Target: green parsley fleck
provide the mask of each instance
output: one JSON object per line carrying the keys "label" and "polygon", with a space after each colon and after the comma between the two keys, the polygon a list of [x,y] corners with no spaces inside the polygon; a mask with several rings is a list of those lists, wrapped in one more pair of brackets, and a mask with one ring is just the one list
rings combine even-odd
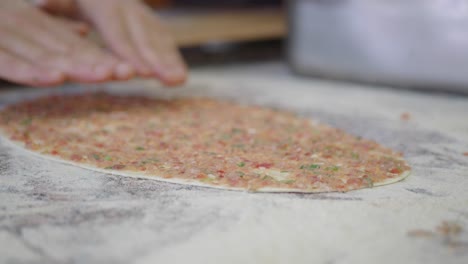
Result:
{"label": "green parsley fleck", "polygon": [[29,117],[24,119],[21,121],[21,124],[25,126],[29,126],[32,122],[32,118]]}
{"label": "green parsley fleck", "polygon": [[143,147],[139,146],[138,145],[135,149],[135,150],[140,151],[145,150]]}
{"label": "green parsley fleck", "polygon": [[245,165],[245,163],[243,162],[241,162],[236,165],[239,167],[244,167]]}
{"label": "green parsley fleck", "polygon": [[327,167],[326,170],[337,171],[339,170],[339,167],[337,166],[330,166],[332,167]]}
{"label": "green parsley fleck", "polygon": [[353,159],[359,159],[359,154],[352,152],[351,155]]}
{"label": "green parsley fleck", "polygon": [[234,133],[242,133],[243,130],[238,128],[232,128],[231,132]]}
{"label": "green parsley fleck", "polygon": [[234,144],[233,147],[235,148],[244,149],[245,145],[243,144]]}
{"label": "green parsley fleck", "polygon": [[291,179],[289,180],[285,180],[281,181],[281,183],[290,184],[294,183],[296,181]]}
{"label": "green parsley fleck", "polygon": [[149,163],[156,163],[160,161],[159,159],[155,158],[151,158],[141,161],[141,164],[145,165]]}
{"label": "green parsley fleck", "polygon": [[100,160],[100,156],[98,154],[94,153],[92,155],[95,160]]}
{"label": "green parsley fleck", "polygon": [[372,188],[374,185],[373,180],[369,178],[367,178],[367,177],[363,179],[367,182],[368,186],[368,187]]}
{"label": "green parsley fleck", "polygon": [[232,135],[226,134],[222,134],[221,137],[221,139],[226,140],[233,138],[230,136]]}
{"label": "green parsley fleck", "polygon": [[212,182],[214,179],[207,177],[200,180],[203,182]]}
{"label": "green parsley fleck", "polygon": [[312,170],[320,168],[320,165],[316,164],[309,164],[311,165],[306,166],[308,165],[302,165],[301,164],[300,169],[307,169]]}
{"label": "green parsley fleck", "polygon": [[112,159],[112,157],[110,156],[106,156],[103,158],[107,161],[111,161]]}
{"label": "green parsley fleck", "polygon": [[262,176],[262,180],[274,180],[274,178],[270,176],[266,175],[265,174],[263,178]]}

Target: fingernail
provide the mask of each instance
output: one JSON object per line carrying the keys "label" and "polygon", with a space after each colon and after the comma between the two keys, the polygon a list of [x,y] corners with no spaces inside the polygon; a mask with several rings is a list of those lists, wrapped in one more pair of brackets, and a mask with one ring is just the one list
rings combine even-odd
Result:
{"label": "fingernail", "polygon": [[64,58],[59,58],[55,63],[55,64],[59,69],[67,72],[68,71],[72,69],[74,69],[73,68],[70,63],[70,61],[69,61]]}
{"label": "fingernail", "polygon": [[178,74],[178,75],[182,75],[185,74],[186,70],[185,68],[180,66],[176,66],[174,69],[174,72]]}
{"label": "fingernail", "polygon": [[94,71],[95,75],[99,78],[104,78],[110,75],[111,73],[111,69],[108,67],[103,65],[99,65],[94,67]]}
{"label": "fingernail", "polygon": [[173,78],[181,77],[184,73],[184,69],[182,67],[178,66],[168,66],[164,68],[164,72],[168,77]]}
{"label": "fingernail", "polygon": [[140,71],[140,75],[148,77],[153,75],[152,71],[149,69],[145,67],[146,68],[142,68],[138,71]]}
{"label": "fingernail", "polygon": [[55,70],[48,72],[39,76],[38,77],[39,80],[47,82],[55,82],[61,80],[63,77],[63,73],[59,71]]}
{"label": "fingernail", "polygon": [[134,72],[133,67],[132,68],[129,64],[123,63],[119,63],[116,67],[115,72],[117,79],[126,79],[132,76]]}
{"label": "fingernail", "polygon": [[50,79],[55,81],[58,80],[62,79],[64,76],[64,74],[62,72],[58,71],[52,71],[49,75]]}
{"label": "fingernail", "polygon": [[65,80],[65,76],[62,72],[55,70],[53,70],[39,75],[33,76],[33,82],[36,83],[41,86],[55,85],[59,84]]}

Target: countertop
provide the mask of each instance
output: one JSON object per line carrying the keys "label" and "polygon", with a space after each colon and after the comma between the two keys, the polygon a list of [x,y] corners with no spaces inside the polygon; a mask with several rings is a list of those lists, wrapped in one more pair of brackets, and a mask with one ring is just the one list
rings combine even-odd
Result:
{"label": "countertop", "polygon": [[[104,86],[116,92],[134,91],[164,95],[202,95],[220,97],[294,110],[300,114],[337,127],[403,152],[414,172],[405,180],[392,185],[342,193],[308,194],[264,194],[219,190],[170,184],[151,180],[122,177],[94,172],[32,156],[9,147],[0,139],[0,263],[275,263],[468,263],[468,157],[462,154],[468,151],[468,97],[353,84],[323,81],[293,76],[282,63],[257,64],[209,67],[195,69],[187,86],[181,89],[163,91],[156,82],[141,80]],[[0,89],[0,105],[54,91],[64,92],[99,88],[70,85],[60,89]],[[401,120],[402,113],[409,113],[409,120]]]}

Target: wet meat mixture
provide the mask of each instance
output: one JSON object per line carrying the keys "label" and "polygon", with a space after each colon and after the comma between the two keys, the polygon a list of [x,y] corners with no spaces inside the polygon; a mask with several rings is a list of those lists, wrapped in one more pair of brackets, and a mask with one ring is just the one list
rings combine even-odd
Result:
{"label": "wet meat mixture", "polygon": [[231,102],[204,98],[183,98],[166,100],[137,96],[120,96],[103,93],[62,96],[51,96],[7,107],[0,114],[0,129],[13,140],[21,142],[30,150],[98,168],[140,173],[149,176],[184,179],[201,182],[208,185],[240,188],[254,190],[267,187],[311,191],[344,191],[366,187],[397,177],[410,169],[400,155],[374,142],[350,135],[338,129],[322,125],[314,125],[308,119],[299,117],[292,113],[263,107],[242,105]]}

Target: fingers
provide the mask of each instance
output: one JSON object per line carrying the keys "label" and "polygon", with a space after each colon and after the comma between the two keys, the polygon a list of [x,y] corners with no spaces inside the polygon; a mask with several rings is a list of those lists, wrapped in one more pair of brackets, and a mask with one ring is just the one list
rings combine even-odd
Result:
{"label": "fingers", "polygon": [[156,20],[156,18],[149,14],[144,14],[147,12],[143,11],[141,16],[135,16],[127,12],[124,13],[131,37],[140,54],[155,75],[164,83],[171,86],[180,84],[184,82],[186,78],[186,71],[185,66],[176,48],[176,46],[172,40],[169,33],[160,26],[160,22]]}
{"label": "fingers", "polygon": [[[68,76],[70,80],[82,82],[96,82],[105,80],[110,78],[112,71],[110,67],[106,66],[108,69],[94,68],[93,61],[88,58],[91,56],[80,56],[76,52],[72,51],[65,53],[31,41],[30,37],[34,38],[34,34],[27,37],[19,35],[19,33],[3,29],[7,33],[8,37],[0,39],[0,47],[4,50],[17,57],[30,62],[44,68],[53,69],[64,73]],[[87,47],[82,48],[83,53],[88,53],[93,51],[86,48]]]}
{"label": "fingers", "polygon": [[110,9],[104,10],[102,14],[98,14],[94,13],[90,14],[93,21],[98,30],[101,34],[104,40],[108,45],[111,50],[121,58],[130,63],[136,70],[139,75],[144,76],[151,76],[151,70],[146,64],[136,48],[130,41],[130,37],[128,34],[120,9],[120,5],[110,6]]}
{"label": "fingers", "polygon": [[[0,38],[0,46],[5,51],[21,59],[32,63],[44,68],[50,69],[64,73],[69,80],[80,82],[100,82],[115,79],[127,79],[133,76],[133,72],[132,68],[121,64],[117,59],[103,51],[95,44],[74,34],[69,27],[35,10],[22,11],[23,13],[13,15],[12,13],[0,15],[0,33],[8,37]],[[14,30],[16,26],[21,26],[21,31]]]}
{"label": "fingers", "polygon": [[[176,85],[185,81],[187,73],[182,59],[168,33],[163,28],[160,23],[144,6],[140,1],[117,0],[113,1],[69,0],[38,0],[38,5],[50,12],[58,14],[75,13],[79,9],[81,16],[92,21],[103,36],[104,40],[117,57],[106,53],[95,44],[74,34],[74,31],[85,35],[89,29],[83,24],[72,24],[56,18],[49,17],[32,7],[14,6],[6,12],[0,11],[0,34],[7,37],[0,38],[0,47],[5,60],[10,61],[14,58],[16,63],[21,66],[23,78],[35,70],[42,73],[43,78],[47,79],[48,72],[53,72],[70,80],[82,82],[98,82],[113,79],[124,80],[133,77],[136,71],[141,76],[153,76],[158,78],[167,85]],[[29,76],[35,80],[38,78]]]}
{"label": "fingers", "polygon": [[115,1],[115,4],[111,5],[106,2],[81,1],[80,9],[86,12],[86,16],[92,22],[103,37],[108,47],[117,55],[134,66],[138,74],[142,76],[158,78],[167,85],[177,85],[184,82],[187,74],[185,65],[177,49],[168,32],[164,30],[161,24],[145,6],[138,1]]}
{"label": "fingers", "polygon": [[58,71],[54,70],[42,69],[20,58],[14,56],[0,49],[0,78],[13,82],[33,86],[51,86],[61,84],[65,79],[65,75]]}
{"label": "fingers", "polygon": [[[133,71],[129,66],[124,77],[120,73],[114,74],[114,72],[119,63],[117,59],[103,51],[100,47],[88,40],[79,37],[72,33],[62,24],[63,20],[57,21],[60,19],[47,17],[36,23],[42,22],[49,30],[43,34],[57,37],[59,37],[61,42],[67,44],[67,49],[61,53],[63,53],[58,65],[70,75],[72,79],[84,82],[93,82],[106,81],[112,79],[127,79],[133,75]],[[64,56],[68,58],[67,60],[63,61]]]}

